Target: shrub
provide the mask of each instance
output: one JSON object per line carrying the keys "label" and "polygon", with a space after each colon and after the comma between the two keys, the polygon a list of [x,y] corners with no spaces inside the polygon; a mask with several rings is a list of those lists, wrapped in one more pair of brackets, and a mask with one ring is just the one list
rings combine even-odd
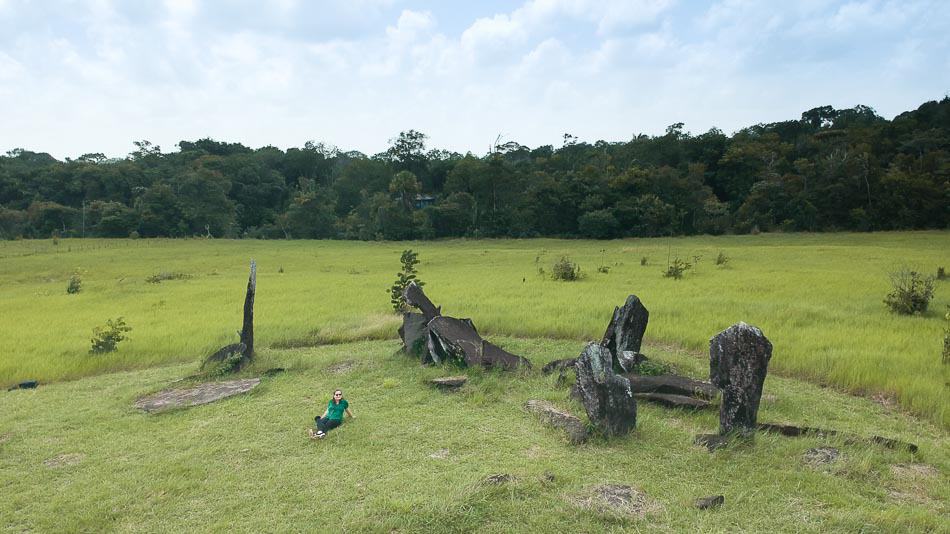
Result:
{"label": "shrub", "polygon": [[719,266],[723,266],[727,264],[730,260],[730,259],[724,252],[720,251],[717,256],[716,261],[716,265]]}
{"label": "shrub", "polygon": [[411,282],[415,281],[417,285],[421,287],[425,285],[423,281],[417,278],[417,271],[415,267],[419,262],[417,253],[409,249],[402,251],[400,259],[402,270],[397,274],[397,278],[390,289],[391,301],[394,312],[398,313],[408,311],[408,307],[403,298],[403,291]]}
{"label": "shrub", "polygon": [[564,255],[552,266],[552,279],[566,281],[574,281],[580,278],[581,274],[581,268]]}
{"label": "shrub", "polygon": [[67,294],[76,294],[80,292],[82,283],[80,275],[76,273],[70,276],[67,287]]}
{"label": "shrub", "polygon": [[597,268],[597,272],[604,274],[609,274],[610,268],[610,267],[606,265],[602,265]]}
{"label": "shrub", "polygon": [[941,266],[937,268],[936,279],[938,280],[942,280],[946,279],[946,275],[945,268]]}
{"label": "shrub", "polygon": [[640,261],[640,265],[642,266],[646,266],[648,263],[648,258],[647,256],[643,256]]}
{"label": "shrub", "polygon": [[161,281],[176,280],[182,280],[191,278],[191,275],[185,273],[177,272],[161,272],[150,276],[146,278],[146,282],[156,284],[163,282]]}
{"label": "shrub", "polygon": [[131,327],[127,325],[122,317],[113,320],[111,319],[107,320],[106,325],[96,327],[93,329],[92,346],[90,350],[90,354],[100,354],[113,352],[117,350],[117,344],[126,338],[125,333],[132,331]]}
{"label": "shrub", "polygon": [[686,261],[677,257],[672,259],[663,275],[665,277],[676,279],[681,279],[687,270],[689,270],[693,265]]}
{"label": "shrub", "polygon": [[923,276],[919,272],[907,268],[903,268],[889,274],[893,291],[886,296],[884,302],[893,312],[906,315],[919,314],[926,311],[933,296],[934,288],[934,277]]}

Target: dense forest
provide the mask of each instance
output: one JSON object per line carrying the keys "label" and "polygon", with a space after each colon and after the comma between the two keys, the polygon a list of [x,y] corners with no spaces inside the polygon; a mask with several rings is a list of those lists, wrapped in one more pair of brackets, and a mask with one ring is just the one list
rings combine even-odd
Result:
{"label": "dense forest", "polygon": [[136,150],[121,160],[94,153],[60,162],[48,154],[15,149],[0,157],[0,234],[1,238],[202,236],[263,238],[420,239],[460,236],[485,237],[523,237],[546,236],[600,238],[769,231],[863,231],[950,227],[950,96],[886,120],[864,105],[838,111],[829,105],[804,112],[800,119],[748,127],[729,137],[717,128],[696,136],[684,131],[681,123],[670,125],[663,136],[639,135],[628,141],[585,143],[566,133],[561,146],[526,147],[516,142],[498,143],[487,155],[461,154],[426,147],[427,136],[412,129],[399,134],[384,153],[369,156],[314,142],[284,151],[270,146],[257,149],[208,139],[179,142],[178,151],[166,153],[148,141],[134,142]]}

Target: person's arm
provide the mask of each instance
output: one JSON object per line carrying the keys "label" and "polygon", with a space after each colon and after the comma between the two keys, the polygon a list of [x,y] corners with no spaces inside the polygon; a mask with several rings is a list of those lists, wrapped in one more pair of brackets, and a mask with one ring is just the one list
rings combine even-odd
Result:
{"label": "person's arm", "polygon": [[351,418],[354,418],[354,416],[352,412],[351,412],[349,408],[347,408],[343,411]]}
{"label": "person's arm", "polygon": [[321,418],[326,418],[328,414],[329,410],[329,405],[328,403],[327,407],[324,412],[321,416]]}

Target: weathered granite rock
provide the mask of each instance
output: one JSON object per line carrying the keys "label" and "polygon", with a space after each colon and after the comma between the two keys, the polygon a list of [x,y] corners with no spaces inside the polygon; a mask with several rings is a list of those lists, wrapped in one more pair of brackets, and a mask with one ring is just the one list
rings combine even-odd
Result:
{"label": "weathered granite rock", "polygon": [[717,335],[710,340],[710,381],[723,392],[720,407],[720,435],[735,431],[745,434],[753,433],[756,428],[756,418],[763,386],[772,352],[772,345],[758,328],[740,322]]}
{"label": "weathered granite rock", "polygon": [[256,291],[256,262],[251,259],[250,270],[243,312],[242,330],[238,332],[240,339],[239,343],[228,345],[220,349],[207,358],[202,364],[202,369],[210,364],[219,365],[223,362],[228,362],[229,366],[222,371],[231,372],[238,371],[252,361],[254,353],[253,310]]}
{"label": "weathered granite rock", "polygon": [[640,354],[642,339],[648,323],[649,313],[636,295],[629,295],[622,307],[616,307],[600,344],[607,348],[613,356],[613,363],[619,372],[630,372],[644,358]]}
{"label": "weathered granite rock", "polygon": [[695,501],[694,506],[699,509],[704,510],[723,506],[724,500],[724,495],[716,495],[714,496],[709,496],[700,498]]}
{"label": "weathered granite rock", "polygon": [[203,367],[213,363],[219,363],[229,360],[242,358],[246,350],[246,345],[242,343],[234,343],[236,344],[227,345],[221,348],[206,358],[202,366]]}
{"label": "weathered granite rock", "polygon": [[530,362],[526,359],[512,354],[489,342],[482,339],[470,319],[460,319],[444,316],[438,316],[431,320],[428,325],[429,334],[427,344],[430,355],[436,363],[451,360],[461,361],[470,366],[496,367],[511,370],[521,367],[531,368]]}
{"label": "weathered granite rock", "polygon": [[787,437],[812,436],[826,437],[835,436],[840,436],[845,437],[847,443],[871,442],[876,443],[890,449],[906,449],[913,453],[917,453],[920,448],[915,444],[875,435],[865,437],[841,432],[836,430],[807,427],[803,427],[787,424],[765,423],[759,423],[758,429],[764,431],[777,433]]}
{"label": "weathered granite rock", "polygon": [[[530,362],[525,358],[512,354],[489,342],[482,339],[470,319],[459,319],[441,315],[441,307],[436,307],[416,283],[412,281],[403,292],[403,297],[408,304],[421,310],[426,322],[424,326],[426,333],[425,353],[421,355],[422,363],[440,363],[452,360],[471,366],[496,367],[511,370],[520,367],[531,367]],[[399,330],[405,347],[411,347],[418,343],[416,338],[419,319],[407,319],[414,324],[409,325],[404,315],[404,326]]]}
{"label": "weathered granite rock", "polygon": [[34,389],[38,387],[38,381],[31,380],[27,381],[21,382],[8,388],[8,391],[13,391],[19,389]]}
{"label": "weathered granite rock", "polygon": [[571,444],[578,444],[584,442],[588,436],[586,425],[577,417],[567,412],[560,410],[552,404],[546,401],[533,399],[527,401],[524,407],[526,411],[536,414],[547,424],[556,428],[563,429],[566,433]]}
{"label": "weathered granite rock", "polygon": [[542,374],[549,374],[555,372],[559,372],[565,369],[573,369],[576,359],[577,358],[570,358],[566,359],[561,359],[550,362],[542,367]]}
{"label": "weathered granite rock", "polygon": [[160,412],[176,408],[207,404],[225,398],[248,392],[257,386],[261,382],[260,378],[252,378],[218,382],[203,383],[193,388],[163,391],[140,398],[132,406],[150,413]]}
{"label": "weathered granite rock", "polygon": [[398,331],[403,343],[402,349],[404,353],[420,358],[423,364],[431,362],[427,344],[428,331],[427,326],[428,321],[422,313],[403,313],[403,322]]}
{"label": "weathered granite rock", "polygon": [[463,375],[457,376],[443,377],[431,379],[429,382],[440,389],[447,390],[456,390],[463,386],[467,381],[467,376]]}
{"label": "weathered granite rock", "polygon": [[417,283],[413,281],[403,290],[403,297],[408,305],[418,308],[423,314],[428,322],[434,318],[441,315],[441,307],[436,307],[425,294]]}
{"label": "weathered granite rock", "polygon": [[709,400],[714,398],[719,394],[719,390],[709,382],[704,382],[677,375],[665,375],[647,376],[628,373],[623,375],[630,380],[631,388],[634,393],[659,393],[686,396]]}
{"label": "weathered granite rock", "polygon": [[634,393],[635,398],[653,402],[667,407],[676,408],[681,408],[694,410],[710,408],[713,405],[707,400],[680,395],[660,393]]}
{"label": "weathered granite rock", "polygon": [[580,398],[591,421],[608,435],[624,435],[636,426],[636,401],[633,396],[629,380],[613,372],[611,353],[607,348],[590,342],[585,348],[575,363],[577,378],[575,385],[575,392]]}

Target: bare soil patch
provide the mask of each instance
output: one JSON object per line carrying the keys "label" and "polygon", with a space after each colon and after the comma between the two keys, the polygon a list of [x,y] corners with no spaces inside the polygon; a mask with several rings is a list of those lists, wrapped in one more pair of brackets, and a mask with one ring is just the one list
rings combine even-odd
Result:
{"label": "bare soil patch", "polygon": [[80,464],[85,457],[85,455],[80,453],[66,453],[44,460],[43,464],[47,467],[55,469]]}

